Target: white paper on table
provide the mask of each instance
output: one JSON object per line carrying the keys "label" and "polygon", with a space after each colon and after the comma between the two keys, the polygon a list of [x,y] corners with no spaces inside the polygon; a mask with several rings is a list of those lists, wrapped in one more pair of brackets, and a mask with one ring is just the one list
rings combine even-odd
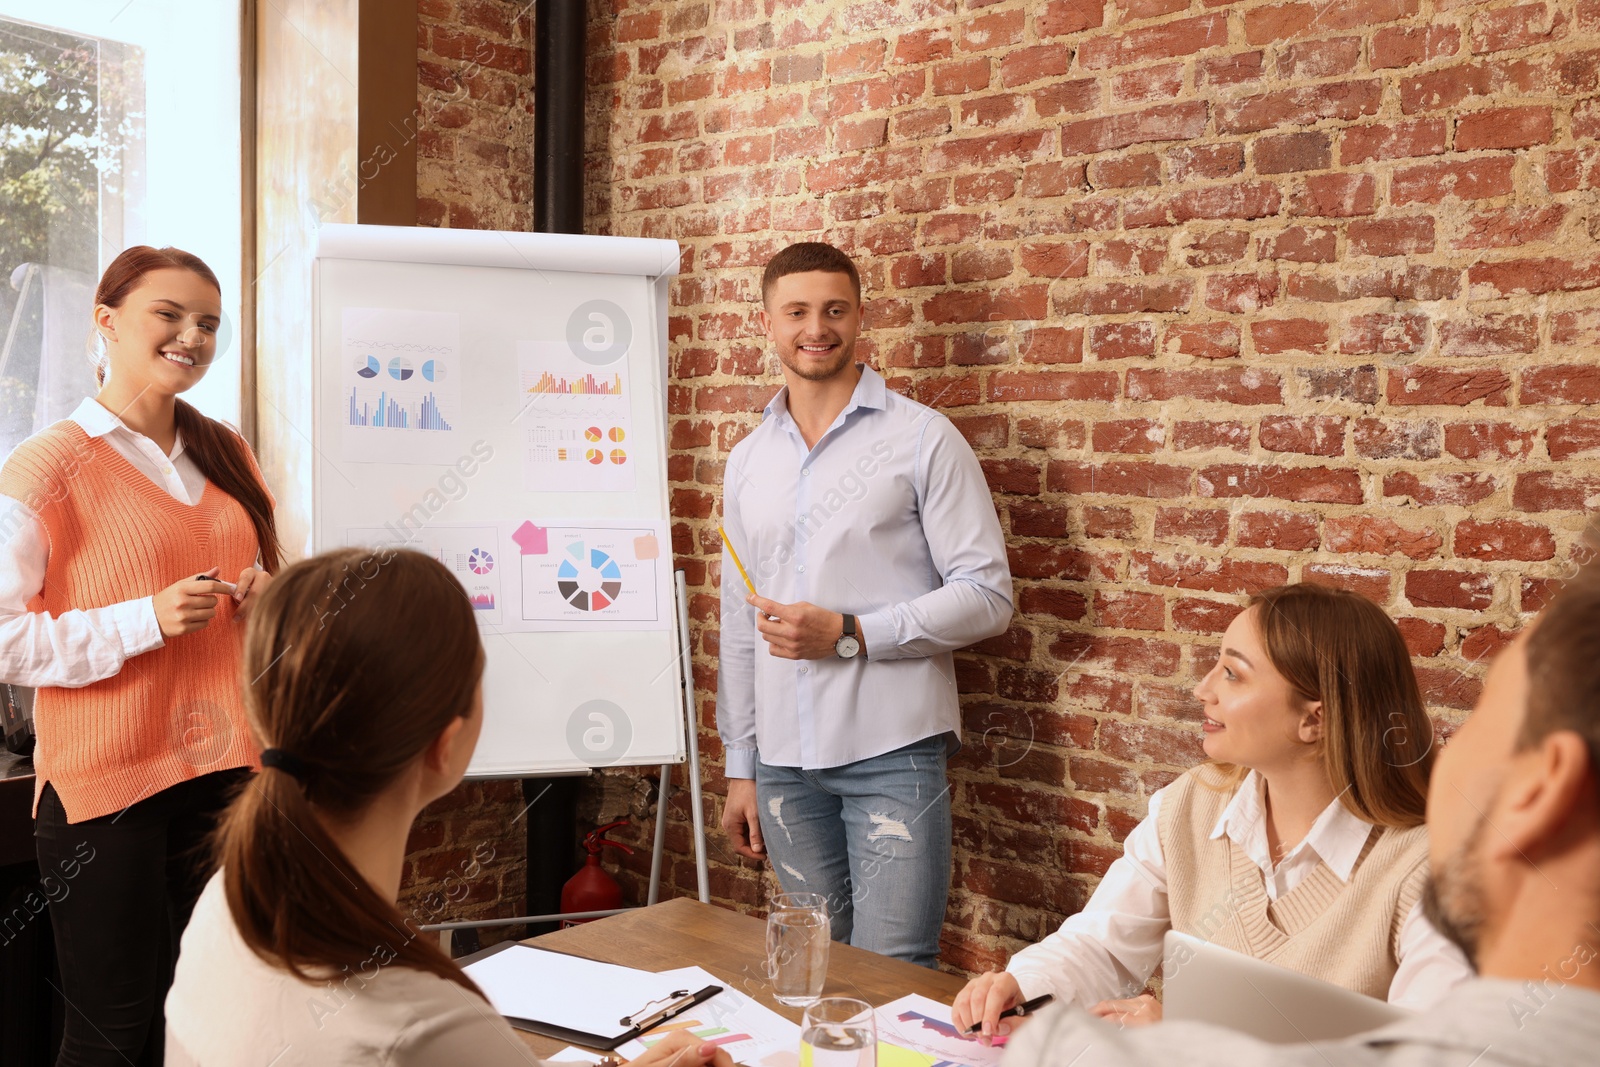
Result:
{"label": "white paper on table", "polygon": [[[951,1022],[951,1007],[921,995],[911,994],[875,1009],[879,1046],[878,1067],[997,1067],[1004,1050],[1002,1045],[986,1046],[975,1039],[961,1036]],[[895,1052],[887,1054],[884,1046],[894,1046]]]}
{"label": "white paper on table", "polygon": [[575,1046],[568,1046],[554,1053],[546,1062],[557,1063],[570,1062],[598,1064],[603,1057],[602,1053],[592,1051]]}
{"label": "white paper on table", "polygon": [[345,307],[342,311],[339,383],[340,422],[342,426],[342,457],[345,462],[453,465],[462,450],[460,424],[466,414],[461,399],[462,365],[459,340],[459,317],[456,313],[405,309]]}
{"label": "white paper on table", "polygon": [[648,972],[521,945],[515,945],[464,967],[497,1011],[504,1016],[540,1022],[607,1039],[616,1039],[631,1028],[619,1022],[622,1016],[633,1016],[651,1007],[663,1007],[672,993],[685,987],[671,975]]}
{"label": "white paper on table", "polygon": [[679,1029],[687,1029],[726,1050],[735,1062],[746,1067],[797,1067],[800,1039],[800,1027],[700,967],[661,972],[661,977],[673,979],[681,989],[699,990],[708,985],[723,985],[723,991],[652,1031],[644,1037],[624,1044],[616,1051],[630,1059],[639,1056],[664,1034]]}

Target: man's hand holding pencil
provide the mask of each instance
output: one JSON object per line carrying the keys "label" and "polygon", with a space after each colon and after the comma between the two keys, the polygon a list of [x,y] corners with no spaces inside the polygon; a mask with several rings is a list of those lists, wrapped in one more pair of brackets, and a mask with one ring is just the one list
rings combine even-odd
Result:
{"label": "man's hand holding pencil", "polygon": [[[797,660],[811,660],[828,658],[836,655],[836,644],[844,628],[844,615],[804,602],[784,604],[760,596],[724,528],[719,525],[719,533],[734,564],[749,590],[747,601],[759,611],[757,627],[768,643],[770,652],[774,657]],[[865,652],[865,639],[858,635]]]}
{"label": "man's hand holding pencil", "polygon": [[843,630],[844,618],[840,613],[832,612],[806,602],[782,604],[752,593],[746,600],[758,609],[757,629],[768,642],[769,651],[774,657],[797,660],[813,660],[836,656],[836,644]]}

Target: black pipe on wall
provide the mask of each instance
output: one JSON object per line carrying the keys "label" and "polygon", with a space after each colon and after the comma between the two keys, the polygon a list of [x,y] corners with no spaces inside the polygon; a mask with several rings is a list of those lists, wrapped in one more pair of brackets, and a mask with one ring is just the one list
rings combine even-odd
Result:
{"label": "black pipe on wall", "polygon": [[584,192],[583,171],[586,41],[586,0],[537,0],[534,29],[535,36],[534,227],[537,232],[582,233]]}
{"label": "black pipe on wall", "polygon": [[[534,228],[537,232],[578,233],[583,232],[583,156],[586,46],[586,0],[536,0],[534,24],[535,117],[533,162]],[[577,778],[523,779],[527,845],[527,915],[559,913],[561,889],[578,867]],[[528,930],[530,936],[550,931],[554,924],[541,924]]]}

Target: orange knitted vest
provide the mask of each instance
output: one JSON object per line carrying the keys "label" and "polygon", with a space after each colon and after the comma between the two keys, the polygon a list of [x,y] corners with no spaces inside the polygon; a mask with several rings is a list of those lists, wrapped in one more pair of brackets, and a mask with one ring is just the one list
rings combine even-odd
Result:
{"label": "orange knitted vest", "polygon": [[[42,687],[36,693],[35,808],[45,782],[53,783],[71,823],[106,815],[181,782],[214,771],[257,764],[257,751],[244,716],[240,674],[242,623],[235,622],[237,604],[220,596],[217,613],[203,630],[165,639],[163,646],[128,660],[118,674],[81,688]],[[254,563],[259,545],[247,513],[240,504],[208,480],[197,504],[189,506],[171,497],[100,438],[90,437],[77,423],[66,419],[29,438],[12,453],[0,474],[0,493],[24,503],[39,517],[48,536],[49,556],[43,588],[27,607],[53,615],[150,596],[177,581],[219,566],[226,581]]]}

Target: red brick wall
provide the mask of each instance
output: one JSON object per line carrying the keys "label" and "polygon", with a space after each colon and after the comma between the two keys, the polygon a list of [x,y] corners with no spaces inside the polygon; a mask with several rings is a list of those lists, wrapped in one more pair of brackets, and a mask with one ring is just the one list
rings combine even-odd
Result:
{"label": "red brick wall", "polygon": [[[859,257],[870,303],[862,352],[902,390],[949,413],[981,456],[1010,545],[1020,613],[1010,633],[958,657],[969,731],[953,772],[957,850],[944,960],[959,968],[993,964],[1079,907],[1155,790],[1198,757],[1189,687],[1214,657],[1217,636],[1250,590],[1300,579],[1347,585],[1377,599],[1401,622],[1430,702],[1447,725],[1472,705],[1486,659],[1538,604],[1569,555],[1600,479],[1600,361],[1600,255],[1593,248],[1600,156],[1600,0],[1468,4],[1451,0],[922,2],[622,0],[591,4],[590,232],[675,238],[685,247],[672,310],[671,461],[675,548],[693,591],[697,696],[710,793],[723,792],[714,720],[718,495],[726,450],[751,428],[776,379],[753,322],[760,264],[785,243],[821,235]],[[716,897],[741,907],[761,901],[761,874],[738,864],[713,833]],[[615,775],[595,810],[646,812],[643,785]],[[671,874],[687,888],[693,868],[680,854]],[[497,121],[484,109],[463,130]]]}

